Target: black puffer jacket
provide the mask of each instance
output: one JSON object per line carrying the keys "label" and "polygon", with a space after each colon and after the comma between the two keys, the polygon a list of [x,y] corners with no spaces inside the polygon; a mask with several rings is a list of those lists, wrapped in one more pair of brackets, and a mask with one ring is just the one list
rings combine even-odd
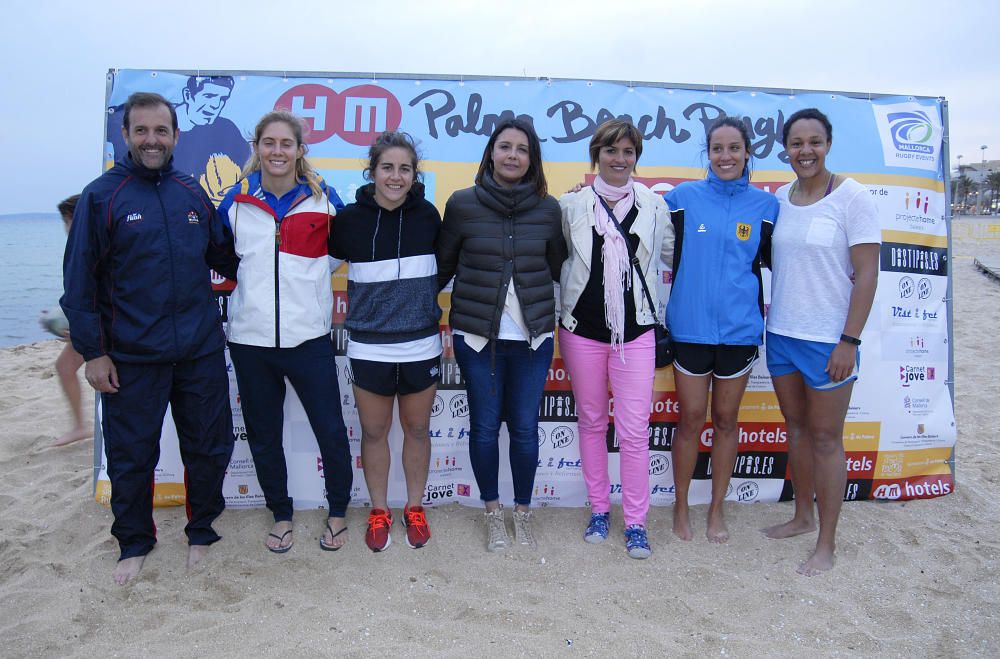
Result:
{"label": "black puffer jacket", "polygon": [[454,192],[447,202],[437,248],[438,286],[443,289],[455,275],[449,323],[453,328],[492,339],[497,337],[508,286],[512,278],[531,340],[554,329],[555,313],[553,281],[558,282],[562,263],[568,254],[561,228],[561,212],[557,201],[551,196],[539,197],[531,184],[521,184],[509,189],[500,187],[488,174],[479,185]]}

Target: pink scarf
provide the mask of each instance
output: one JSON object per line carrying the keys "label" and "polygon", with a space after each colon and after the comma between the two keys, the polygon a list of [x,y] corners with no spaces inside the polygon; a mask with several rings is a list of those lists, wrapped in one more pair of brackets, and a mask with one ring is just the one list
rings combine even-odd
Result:
{"label": "pink scarf", "polygon": [[[618,351],[624,363],[623,343],[625,319],[624,298],[624,291],[631,286],[632,267],[629,258],[628,247],[623,236],[609,216],[601,199],[595,199],[594,211],[596,232],[604,239],[602,251],[605,317],[607,326],[611,333],[612,348]],[[608,206],[615,204],[613,211],[620,225],[634,205],[633,179],[630,177],[626,185],[621,188],[610,186],[599,175],[594,182],[594,191],[608,201]]]}

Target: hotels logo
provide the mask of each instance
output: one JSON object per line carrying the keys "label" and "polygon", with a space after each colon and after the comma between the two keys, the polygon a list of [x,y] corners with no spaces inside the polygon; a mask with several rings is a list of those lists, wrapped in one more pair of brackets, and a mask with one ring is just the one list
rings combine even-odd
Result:
{"label": "hotels logo", "polygon": [[900,486],[897,484],[884,484],[879,486],[873,491],[872,496],[874,499],[895,500],[900,498],[902,492]]}

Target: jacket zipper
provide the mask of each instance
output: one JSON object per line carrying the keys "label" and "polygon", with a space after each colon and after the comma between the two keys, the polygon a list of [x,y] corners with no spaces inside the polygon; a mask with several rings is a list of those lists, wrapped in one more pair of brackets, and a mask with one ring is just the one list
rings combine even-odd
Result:
{"label": "jacket zipper", "polygon": [[[174,257],[170,235],[169,226],[169,218],[160,193],[161,178],[154,183],[154,187],[161,210],[164,221],[164,229],[166,236],[171,276],[170,285],[172,303],[176,305],[176,296],[175,287],[176,281],[174,265]],[[177,313],[171,313],[170,316],[172,324],[174,337],[174,354],[178,357],[178,349],[179,343],[177,325]]]}
{"label": "jacket zipper", "polygon": [[279,259],[281,239],[280,229],[281,225],[280,221],[276,217],[275,222],[274,270],[274,286],[275,294],[274,299],[275,321],[275,347],[280,348],[280,300],[279,277]]}

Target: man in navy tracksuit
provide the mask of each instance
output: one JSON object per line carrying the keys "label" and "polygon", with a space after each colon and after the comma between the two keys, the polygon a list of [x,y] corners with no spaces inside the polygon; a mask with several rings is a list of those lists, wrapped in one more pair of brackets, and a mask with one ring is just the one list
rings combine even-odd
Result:
{"label": "man in navy tracksuit", "polygon": [[70,324],[73,347],[84,356],[86,380],[102,396],[102,425],[111,484],[112,530],[122,553],[112,576],[120,586],[135,578],[156,541],[152,512],[153,475],[159,456],[160,431],[168,402],[176,425],[187,485],[189,569],[204,557],[208,546],[221,538],[210,526],[224,508],[222,484],[232,451],[233,439],[223,335],[217,301],[211,289],[209,267],[235,279],[236,263],[231,233],[221,222],[208,198],[191,177],[172,168],[172,153],[178,137],[177,120],[172,106],[160,95],[140,92],[132,95],[126,104],[122,132],[129,151],[116,165],[86,187],[76,209],[64,259],[64,295],[60,301]]}

